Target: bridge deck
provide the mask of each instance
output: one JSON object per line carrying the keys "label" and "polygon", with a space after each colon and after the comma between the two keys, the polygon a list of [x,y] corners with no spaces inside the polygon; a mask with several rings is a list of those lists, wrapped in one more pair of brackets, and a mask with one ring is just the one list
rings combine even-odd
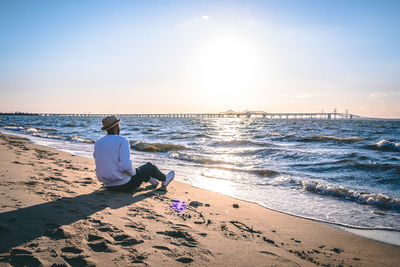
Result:
{"label": "bridge deck", "polygon": [[[252,117],[258,117],[274,119],[368,119],[364,117],[353,114],[343,113],[271,113],[256,111],[250,111],[248,112],[236,112],[214,113],[158,113],[136,114],[117,114],[118,116],[125,117],[139,117],[143,118],[150,117],[148,118],[157,117],[179,117],[177,118],[188,117],[220,118],[245,117],[249,118]],[[105,116],[110,114],[68,114],[64,114],[30,113],[0,113],[0,115],[31,115],[54,116]]]}

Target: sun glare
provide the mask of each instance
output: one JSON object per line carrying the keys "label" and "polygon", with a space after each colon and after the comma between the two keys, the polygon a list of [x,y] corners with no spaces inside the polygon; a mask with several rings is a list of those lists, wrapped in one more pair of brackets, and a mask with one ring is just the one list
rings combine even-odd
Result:
{"label": "sun glare", "polygon": [[259,58],[256,47],[252,42],[243,38],[234,36],[221,36],[205,41],[199,45],[195,52],[194,60],[192,62],[192,66],[191,75],[195,85],[201,89],[202,94],[206,97],[212,97],[216,98],[225,97],[237,99],[239,97],[243,97],[250,88],[254,88],[257,84],[260,69]]}

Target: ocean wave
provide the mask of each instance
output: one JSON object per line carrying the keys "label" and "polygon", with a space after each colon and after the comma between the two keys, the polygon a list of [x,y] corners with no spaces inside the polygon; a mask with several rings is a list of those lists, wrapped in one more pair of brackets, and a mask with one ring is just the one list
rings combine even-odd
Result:
{"label": "ocean wave", "polygon": [[25,131],[28,133],[35,133],[39,132],[39,130],[35,128],[29,128]]}
{"label": "ocean wave", "polygon": [[253,169],[249,170],[244,170],[242,171],[247,172],[255,174],[259,176],[266,177],[274,177],[279,175],[280,173],[276,171],[267,169]]}
{"label": "ocean wave", "polygon": [[18,126],[12,126],[5,128],[7,130],[11,130],[21,132],[24,134],[36,137],[42,138],[46,138],[60,140],[69,140],[69,138],[62,136],[55,135],[54,133],[50,132],[45,132],[40,129],[42,128],[33,128],[33,127],[25,129],[25,128]]}
{"label": "ocean wave", "polygon": [[249,148],[251,149],[246,149],[238,151],[234,151],[230,153],[236,156],[239,156],[246,157],[256,155],[261,155],[261,156],[266,154],[270,155],[275,154],[281,151],[281,149],[277,148],[266,147],[264,148],[259,148],[255,149]]}
{"label": "ocean wave", "polygon": [[[257,134],[253,136],[254,139],[258,139],[271,138],[271,137],[277,139],[284,139],[285,136],[282,136],[282,134],[278,132],[268,132],[270,133],[261,134]],[[294,135],[289,135],[292,136]]]}
{"label": "ocean wave", "polygon": [[279,172],[273,170],[267,169],[243,169],[235,167],[227,167],[233,163],[229,162],[223,160],[213,159],[200,155],[196,154],[182,153],[183,152],[174,151],[169,153],[169,157],[182,160],[200,164],[205,165],[209,168],[224,170],[233,172],[237,172],[253,174],[263,177],[274,177],[280,174]]}
{"label": "ocean wave", "polygon": [[31,135],[36,137],[45,138],[60,140],[70,140],[67,137],[55,135],[56,134],[52,134],[40,131],[36,131],[38,132],[28,133]]}
{"label": "ocean wave", "polygon": [[341,186],[337,186],[311,181],[301,181],[301,184],[304,190],[322,195],[332,196],[351,201],[361,204],[371,205],[383,208],[390,209],[400,210],[400,198],[396,198],[380,193],[373,193],[359,192],[355,190],[348,189]]}
{"label": "ocean wave", "polygon": [[20,131],[24,130],[24,127],[11,125],[8,125],[3,128],[7,130]]}
{"label": "ocean wave", "polygon": [[371,145],[367,145],[368,148],[376,150],[385,151],[400,152],[400,143],[388,141],[383,139],[376,143]]}
{"label": "ocean wave", "polygon": [[326,136],[313,136],[309,137],[299,138],[298,141],[305,142],[310,142],[327,141],[331,141],[347,143],[351,143],[363,141],[363,139],[358,137],[344,137]]}
{"label": "ocean wave", "polygon": [[282,136],[279,138],[283,140],[286,139],[291,139],[295,137],[295,135],[293,134],[287,134]]}
{"label": "ocean wave", "polygon": [[173,150],[179,150],[186,149],[186,147],[182,145],[169,144],[155,143],[137,142],[135,143],[131,143],[131,148],[137,151],[148,152],[167,152]]}
{"label": "ocean wave", "polygon": [[28,128],[24,131],[27,133],[34,136],[40,137],[57,136],[54,134],[56,131],[56,130],[51,128],[47,128],[35,127],[37,128],[30,127],[32,128]]}
{"label": "ocean wave", "polygon": [[177,151],[171,151],[173,152],[169,152],[168,156],[171,158],[187,161],[200,164],[207,165],[216,165],[231,164],[231,163],[226,161],[214,159],[209,158],[198,154],[194,154],[184,153]]}
{"label": "ocean wave", "polygon": [[377,163],[373,162],[375,163],[356,163],[351,166],[357,169],[369,171],[397,171],[400,175],[400,165],[396,164],[382,163]]}
{"label": "ocean wave", "polygon": [[62,126],[64,127],[73,127],[77,126],[73,123],[67,123]]}
{"label": "ocean wave", "polygon": [[361,162],[357,159],[343,159],[341,160],[331,161],[313,162],[308,162],[292,164],[291,166],[295,167],[299,167],[304,170],[311,171],[316,173],[321,172],[331,172],[336,173],[339,171],[337,170],[349,172],[360,171],[365,171],[370,174],[374,173],[375,174],[379,173],[381,175],[383,172],[400,174],[400,165],[396,164],[385,163],[375,162]]}
{"label": "ocean wave", "polygon": [[91,144],[95,143],[95,141],[87,138],[80,137],[76,135],[73,135],[71,138],[72,141],[75,141],[83,143],[87,143]]}
{"label": "ocean wave", "polygon": [[254,135],[253,138],[256,139],[262,139],[270,136],[266,134],[256,134],[258,135]]}
{"label": "ocean wave", "polygon": [[144,129],[143,128],[142,133],[147,134],[151,134],[155,132],[157,132],[160,130],[156,128],[146,128],[148,129]]}
{"label": "ocean wave", "polygon": [[[357,164],[357,161],[354,159],[340,159],[338,160],[329,161],[325,161],[317,162],[318,161],[312,162],[302,162],[293,164],[292,166],[299,167],[307,167],[312,169],[316,167],[314,166],[319,166],[317,169],[317,170],[322,167],[330,167],[334,169],[337,169],[338,167],[351,166],[350,164]],[[328,169],[323,169],[326,170]]]}
{"label": "ocean wave", "polygon": [[235,167],[219,166],[208,166],[208,168],[223,170],[232,172],[243,173],[254,174],[261,177],[266,177],[271,178],[277,176],[281,174],[277,171],[268,169],[244,169]]}
{"label": "ocean wave", "polygon": [[196,138],[212,138],[210,136],[206,134],[200,134],[202,133],[198,134],[197,134],[192,137]]}
{"label": "ocean wave", "polygon": [[190,136],[186,135],[176,135],[169,137],[169,139],[174,140],[178,140],[191,138]]}
{"label": "ocean wave", "polygon": [[266,144],[259,142],[257,142],[249,140],[241,140],[233,139],[235,140],[223,141],[217,141],[212,144],[215,146],[229,146],[227,147],[236,146],[247,146],[252,145],[259,146],[263,146]]}
{"label": "ocean wave", "polygon": [[35,128],[41,131],[53,132],[57,132],[57,130],[53,128],[47,128],[41,127],[37,127]]}
{"label": "ocean wave", "polygon": [[[52,128],[48,128],[36,127],[34,128],[32,127],[25,130],[26,133],[32,136],[43,138],[46,138],[60,140],[70,140],[74,141],[75,139],[75,137],[74,136],[70,137],[60,136],[55,134],[56,130]],[[85,141],[76,140],[76,141],[85,142]]]}
{"label": "ocean wave", "polygon": [[169,139],[174,140],[185,139],[189,139],[206,138],[210,138],[208,135],[199,133],[199,134],[190,133],[181,131],[179,131],[172,134],[167,134],[165,135],[169,137]]}

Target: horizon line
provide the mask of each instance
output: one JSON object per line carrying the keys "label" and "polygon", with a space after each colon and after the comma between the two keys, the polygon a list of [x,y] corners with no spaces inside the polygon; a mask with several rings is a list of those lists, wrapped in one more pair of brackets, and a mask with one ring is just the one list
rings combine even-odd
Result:
{"label": "horizon line", "polygon": [[171,115],[228,115],[226,116],[244,115],[248,114],[252,115],[273,116],[296,116],[329,115],[327,114],[352,117],[359,119],[372,119],[395,120],[400,120],[400,118],[393,117],[389,118],[377,117],[369,117],[351,113],[335,112],[275,112],[255,111],[251,111],[247,110],[240,112],[236,112],[232,110],[229,110],[224,112],[190,112],[180,113],[176,112],[166,113],[102,113],[80,112],[73,113],[51,112],[18,112],[20,111],[12,112],[0,112],[0,115],[58,115],[66,115],[89,116],[112,115],[136,115],[140,116],[144,115],[153,116],[162,115],[166,116]]}

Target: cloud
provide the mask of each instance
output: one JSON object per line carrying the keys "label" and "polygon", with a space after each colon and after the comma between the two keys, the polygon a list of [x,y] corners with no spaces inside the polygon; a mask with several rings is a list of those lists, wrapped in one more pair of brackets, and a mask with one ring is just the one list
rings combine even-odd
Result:
{"label": "cloud", "polygon": [[210,20],[211,18],[207,15],[203,15],[201,18],[204,20]]}
{"label": "cloud", "polygon": [[389,95],[387,93],[379,92],[375,92],[377,93],[373,93],[368,96],[370,97],[375,98],[379,98],[386,97]]}

